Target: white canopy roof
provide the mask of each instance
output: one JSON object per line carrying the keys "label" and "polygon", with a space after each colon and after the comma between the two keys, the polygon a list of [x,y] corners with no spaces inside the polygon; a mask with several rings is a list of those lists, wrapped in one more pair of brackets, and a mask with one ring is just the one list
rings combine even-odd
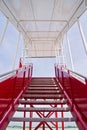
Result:
{"label": "white canopy roof", "polygon": [[24,37],[25,43],[25,47],[27,48],[29,57],[51,57],[55,56],[55,52],[58,51],[58,48],[61,42],[62,35],[63,35],[65,31],[67,31],[70,27],[85,10],[86,9],[87,1],[87,0],[0,0],[0,8],[9,19],[22,33]]}

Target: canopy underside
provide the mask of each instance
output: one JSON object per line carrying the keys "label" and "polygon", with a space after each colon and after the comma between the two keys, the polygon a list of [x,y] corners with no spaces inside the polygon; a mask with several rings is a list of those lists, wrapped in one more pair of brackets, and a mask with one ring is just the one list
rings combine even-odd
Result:
{"label": "canopy underside", "polygon": [[71,26],[84,11],[85,11],[87,2],[85,1],[87,0],[1,0],[0,3],[0,8],[1,10],[9,19],[16,27],[19,31],[21,31],[24,37],[25,45],[26,50],[27,48],[27,53],[29,57],[52,57],[56,56],[56,52],[60,46],[61,42],[61,39],[63,35]]}

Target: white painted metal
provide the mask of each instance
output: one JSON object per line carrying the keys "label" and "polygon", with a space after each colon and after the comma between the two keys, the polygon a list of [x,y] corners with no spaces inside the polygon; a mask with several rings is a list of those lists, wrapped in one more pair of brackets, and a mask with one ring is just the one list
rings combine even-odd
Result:
{"label": "white painted metal", "polygon": [[81,36],[84,47],[86,53],[87,55],[87,44],[83,31],[81,24],[79,20],[79,18],[77,21],[79,29]]}
{"label": "white painted metal", "polygon": [[17,56],[18,48],[19,50],[20,38],[21,35],[20,32],[18,38],[17,43],[17,45],[14,56],[13,60],[14,58],[13,63],[12,70],[16,69],[15,68]]}
{"label": "white painted metal", "polygon": [[[16,28],[22,32],[24,39],[27,39],[28,42],[26,43],[25,41],[25,43],[28,48],[29,53],[28,54],[29,57],[51,57],[56,56],[55,53],[55,42],[60,38],[58,37],[62,37],[61,34],[67,31],[71,26],[80,16],[86,9],[87,4],[86,0],[17,0],[19,1],[11,0],[1,0],[0,3],[0,10],[3,11],[3,12],[16,27]],[[60,43],[58,45],[60,48]],[[47,40],[51,39],[50,40],[50,41]],[[31,44],[32,41],[32,46]]]}
{"label": "white painted metal", "polygon": [[63,45],[63,38],[62,36],[61,47],[62,57],[63,65],[65,65],[66,61],[65,63],[65,58]]}
{"label": "white painted metal", "polygon": [[71,50],[70,43],[67,33],[66,32],[66,37],[68,46],[70,58],[72,70],[74,71],[74,63],[73,62]]}
{"label": "white painted metal", "polygon": [[5,23],[4,29],[0,38],[0,46],[2,44],[6,31],[8,26],[9,20],[7,17],[6,21],[6,25]]}

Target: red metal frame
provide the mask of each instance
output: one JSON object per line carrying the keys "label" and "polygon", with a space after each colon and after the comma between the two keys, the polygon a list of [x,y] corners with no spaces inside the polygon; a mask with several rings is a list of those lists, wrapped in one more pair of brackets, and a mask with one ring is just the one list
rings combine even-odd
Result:
{"label": "red metal frame", "polygon": [[[30,66],[19,68],[21,69],[15,70],[14,71],[1,75],[0,78],[1,82],[0,83],[0,130],[5,130],[9,122],[8,121],[8,117],[12,115],[13,115],[14,111],[14,108],[15,104],[18,104],[18,99],[19,99],[26,88],[27,86],[27,84],[29,84],[31,79],[32,73],[32,65],[28,65]],[[6,79],[3,79],[4,78]]]}
{"label": "red metal frame", "polygon": [[[55,113],[55,118],[58,118],[58,112],[49,112],[46,114],[44,111],[43,114],[41,112],[37,111],[36,114],[39,116],[37,117],[44,118],[49,118]],[[49,124],[48,122],[39,122],[38,124],[34,129],[34,130],[38,130],[38,127],[39,129],[42,125],[42,129],[45,130],[45,125],[51,130],[53,130]],[[55,130],[58,130],[58,122],[53,123],[55,122],[50,122],[54,127],[55,125]],[[32,111],[32,115],[30,111],[30,113],[30,118],[33,118],[34,115]],[[31,127],[28,128],[31,130],[32,129],[32,125],[33,124],[30,124]],[[53,108],[52,104],[48,105],[52,108]],[[35,106],[33,105],[31,105],[29,106],[35,108]],[[55,105],[54,108],[58,106],[56,105]],[[44,98],[43,100],[45,100]],[[29,122],[31,123],[33,122]],[[54,98],[54,100],[55,100],[55,99]],[[62,128],[62,130],[63,130],[63,129]]]}
{"label": "red metal frame", "polygon": [[[76,122],[79,129],[82,130],[87,130],[87,80],[84,76],[80,76],[82,75],[76,73],[69,70],[63,69],[58,67],[58,65],[55,65],[55,72],[56,78],[58,82],[60,85],[60,86],[69,102],[72,107],[72,114],[77,117],[77,122]],[[83,82],[82,80],[83,78]]]}
{"label": "red metal frame", "polygon": [[[56,79],[60,87],[64,94],[66,99],[68,99],[69,105],[71,106],[72,110],[72,115],[77,117],[77,118],[76,122],[79,129],[82,130],[87,130],[87,79],[84,77],[76,73],[69,70],[66,70],[58,67],[58,65],[55,65],[55,71]],[[18,105],[18,101],[21,96],[29,85],[31,80],[32,74],[32,65],[27,66],[29,67],[23,67],[19,69],[5,74],[1,76],[0,77],[1,80],[0,85],[0,130],[5,130],[9,122],[8,121],[9,115],[10,117],[13,115],[14,111],[14,106],[17,105]],[[58,112],[54,111],[52,112],[50,111],[47,113],[46,114],[44,110],[43,113],[38,110],[36,113],[40,118],[50,118],[54,113],[55,118],[58,118]],[[42,126],[42,129],[45,130],[45,126],[46,126],[51,130],[53,130],[48,122],[41,121],[43,122],[38,123],[38,125],[33,129],[36,130]],[[55,129],[58,130],[58,122],[49,122],[53,125],[51,126],[55,126]],[[49,104],[50,108],[54,108],[58,107],[58,104],[52,105],[50,101]],[[33,125],[31,121],[29,123],[29,129],[32,130]],[[33,110],[28,117],[32,118],[34,117]],[[44,87],[42,82],[42,78],[39,78],[39,83]],[[25,124],[25,120],[23,123],[23,130],[25,130],[26,125]],[[62,119],[64,117],[64,113],[62,112],[61,111],[61,115]],[[30,106],[31,107],[35,108],[35,105],[31,103]],[[64,130],[64,122],[62,122],[62,130]],[[24,119],[26,116],[26,111],[24,111]],[[45,99],[47,98],[43,96],[43,101],[47,100]],[[44,79],[52,79],[53,81],[53,78],[43,78]],[[48,86],[50,82],[45,81],[47,84]],[[26,107],[27,103],[23,106]],[[53,99],[56,100],[55,96],[54,97]],[[46,105],[42,103],[41,105]],[[34,91],[32,94],[34,95]],[[39,95],[39,91],[37,94]],[[63,107],[62,103],[61,106],[62,107]],[[33,98],[29,99],[32,100],[32,99]],[[36,77],[35,79],[37,79]],[[83,82],[82,80],[83,78]],[[53,93],[51,94],[53,95]],[[4,78],[6,79],[3,79]],[[34,78],[33,79],[34,81]],[[55,95],[55,92],[54,94]]]}
{"label": "red metal frame", "polygon": [[[33,112],[29,111],[30,115],[29,118],[34,118],[35,114],[40,118],[52,118],[50,117],[58,118],[58,113],[60,112],[54,111],[49,111],[48,109],[48,113],[46,110],[47,113],[46,114],[44,109],[42,114],[42,110],[41,112],[40,110],[34,111],[34,109],[31,111]],[[51,128],[51,126],[55,127],[55,128],[55,130],[58,130],[58,122],[52,122],[48,123],[50,122],[39,121],[36,127],[34,126],[36,128],[33,128],[33,122],[30,122],[29,125],[29,129],[32,130],[32,129],[37,130],[38,130],[41,126],[43,130],[47,129],[46,128],[46,127],[50,129],[51,130],[53,130],[54,128]],[[51,84],[52,86],[51,87],[54,85],[49,81],[52,81],[52,83],[54,82],[52,80],[55,80],[56,83],[56,78],[51,78],[53,77],[47,78],[43,78],[39,77],[37,78],[32,78],[32,80],[36,82],[34,83],[33,81],[33,86],[32,87],[32,83],[31,81],[30,87],[35,88],[37,85],[37,81],[39,80],[40,87],[39,85],[38,87],[43,90],[42,88],[43,86],[43,88],[48,86],[44,86],[44,82],[42,82],[42,79],[48,80],[46,81],[45,81],[47,85]],[[43,98],[41,98],[42,104],[41,101],[39,105],[48,105],[49,108],[58,108],[58,104],[54,103],[54,106],[52,102],[49,102],[49,104],[44,104],[43,101],[45,101],[49,98],[47,97]],[[35,104],[31,103],[30,105],[30,109],[31,108],[36,108],[36,104]],[[64,122],[62,122],[62,126],[61,124],[62,130],[64,130]],[[64,118],[64,115],[62,111],[60,115],[60,116]],[[40,97],[38,97],[38,99],[36,97],[36,103],[38,100],[39,99],[40,101]],[[52,98],[52,100],[56,101],[58,100],[54,98],[56,97]],[[41,91],[40,95],[43,94],[44,94],[44,92],[42,93]],[[31,99],[33,98],[29,99],[29,101],[33,100]],[[33,96],[34,94],[34,92],[32,91]],[[51,94],[51,90],[49,89],[50,90],[50,94]],[[60,103],[61,107],[62,107],[62,106]],[[35,101],[33,102],[35,103]],[[39,93],[38,94],[39,96]],[[55,93],[54,94],[55,96]],[[24,116],[25,118],[25,115]]]}

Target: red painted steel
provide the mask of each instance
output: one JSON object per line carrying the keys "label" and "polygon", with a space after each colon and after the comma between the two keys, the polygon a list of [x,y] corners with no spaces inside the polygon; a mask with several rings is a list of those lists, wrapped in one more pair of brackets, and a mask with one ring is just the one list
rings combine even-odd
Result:
{"label": "red painted steel", "polygon": [[19,68],[23,67],[22,66],[22,62],[21,57],[19,63]]}
{"label": "red painted steel", "polygon": [[17,70],[1,75],[0,78],[1,82],[0,83],[0,130],[5,130],[8,123],[8,118],[10,114],[10,116],[13,115],[14,111],[14,105],[18,103],[18,100],[21,96],[27,86],[27,83],[28,85],[31,79],[32,74],[31,70],[32,72],[32,65],[27,66],[29,67],[23,67]]}
{"label": "red painted steel", "polygon": [[87,78],[84,77],[76,73],[69,70],[58,68],[58,65],[55,65],[55,73],[57,80],[60,85],[60,86],[69,102],[72,107],[72,111],[73,115],[76,115],[77,117],[77,122],[76,122],[77,124],[79,129],[82,130],[87,130]]}
{"label": "red painted steel", "polygon": [[[71,71],[60,68],[58,68],[58,65],[55,65],[55,72],[56,78],[50,78],[52,77],[46,78],[31,78],[32,76],[32,64],[27,67],[26,66],[14,71],[8,73],[4,75],[0,76],[1,81],[0,84],[0,130],[5,130],[7,126],[9,117],[10,115],[10,119],[16,109],[14,109],[14,106],[21,102],[24,106],[25,109],[29,104],[31,109],[29,109],[30,113],[29,117],[30,119],[33,118],[34,117],[34,113],[36,113],[37,116],[42,119],[43,118],[43,120],[38,123],[34,130],[36,130],[41,127],[42,127],[43,130],[45,130],[45,127],[47,127],[52,130],[54,128],[51,128],[50,124],[44,120],[44,118],[47,119],[52,118],[50,117],[55,116],[56,120],[58,117],[60,118],[58,114],[60,112],[58,108],[58,112],[57,113],[56,108],[60,105],[62,108],[63,106],[63,102],[62,104],[61,100],[68,100],[68,102],[71,107],[71,111],[73,116],[77,116],[77,118],[76,122],[80,130],[87,130],[87,96],[86,92],[87,88],[87,79],[78,74]],[[36,105],[46,105],[46,103],[49,107],[51,109],[45,108],[48,110],[40,110],[41,108],[36,110]],[[58,130],[58,121],[50,121],[51,125],[55,127],[56,130]],[[30,120],[29,121],[29,129],[32,130],[33,124],[34,123]],[[23,130],[25,130],[26,124],[25,126],[25,122],[26,120],[24,120],[23,127]],[[64,121],[62,120],[60,121],[63,121],[61,127],[62,125],[62,130],[64,130]],[[24,119],[27,117],[26,116],[26,112],[24,109]],[[64,118],[64,114],[62,111],[61,114],[62,119]],[[59,97],[60,93],[62,97],[61,98]],[[1,79],[4,77],[5,77],[5,79]],[[19,100],[19,98],[23,98],[22,99]],[[84,81],[81,80],[83,79]],[[52,100],[47,100],[50,99]],[[30,82],[31,80],[31,84]],[[52,102],[53,100],[53,104]]]}
{"label": "red painted steel", "polygon": [[[32,130],[32,122],[30,120],[29,125],[29,130]],[[30,112],[30,118],[34,117],[33,116],[33,112]],[[33,105],[30,105],[30,109],[32,106]]]}
{"label": "red painted steel", "polygon": [[[74,118],[64,118],[64,115],[60,113],[62,112],[60,111],[69,112],[71,110],[69,106],[69,109],[68,109],[64,106],[65,107],[61,109],[61,104],[67,104],[67,100],[66,100],[63,98],[60,99],[60,98],[55,99],[55,96],[53,94],[54,90],[56,92],[58,92],[58,96],[60,94],[62,95],[62,91],[60,89],[59,85],[57,83],[56,78],[32,78],[30,85],[28,85],[29,87],[27,88],[22,96],[22,99],[18,102],[24,105],[26,104],[26,108],[22,106],[19,106],[15,107],[15,111],[24,112],[29,113],[29,119],[27,116],[25,119],[25,114],[23,118],[17,116],[16,118],[9,118],[10,121],[16,121],[18,122],[23,121],[21,122],[29,122],[29,129],[34,130],[36,130],[40,128],[41,126],[43,130],[46,130],[44,129],[49,128],[51,130],[56,129],[54,130],[58,130],[58,123],[61,122],[62,122],[62,128],[63,130],[64,124],[63,122],[70,121],[75,121]],[[28,95],[28,96],[24,98],[24,94]],[[44,99],[44,94],[45,95],[48,94],[48,96],[47,95]],[[51,99],[48,98],[49,95],[50,95]],[[36,126],[35,127],[34,122],[36,122]],[[32,97],[33,94],[34,99],[30,97]],[[43,97],[41,97],[41,95],[42,93]],[[25,123],[23,127],[25,128]],[[39,92],[41,92],[41,93],[40,95]],[[37,88],[38,86],[39,90]],[[50,88],[53,87],[53,89]],[[32,96],[31,93],[31,91],[32,92]],[[34,95],[37,94],[37,96]],[[65,103],[63,102],[66,101]],[[44,88],[45,86],[45,90]],[[59,113],[59,117],[58,115]],[[34,125],[34,129],[33,127]],[[60,93],[59,92],[60,90]],[[35,118],[36,117],[38,118]],[[55,128],[52,128],[53,127]]]}
{"label": "red painted steel", "polygon": [[[61,112],[61,117],[64,118],[64,112]],[[64,130],[64,122],[62,122],[62,130]],[[61,108],[63,108],[63,105],[61,103]]]}
{"label": "red painted steel", "polygon": [[[58,118],[58,112],[55,112],[55,117]],[[56,122],[56,130],[58,130],[58,122]]]}

